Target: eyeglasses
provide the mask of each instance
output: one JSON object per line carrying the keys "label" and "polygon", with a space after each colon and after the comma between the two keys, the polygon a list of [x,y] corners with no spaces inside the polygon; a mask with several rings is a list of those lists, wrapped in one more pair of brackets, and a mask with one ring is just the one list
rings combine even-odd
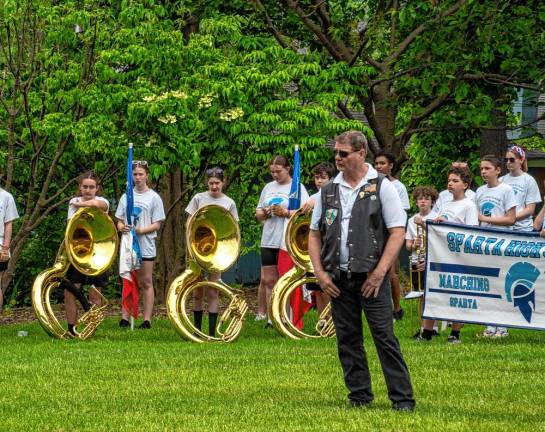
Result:
{"label": "eyeglasses", "polygon": [[148,164],[148,162],[144,160],[133,160],[132,165],[135,166],[147,166]]}
{"label": "eyeglasses", "polygon": [[338,150],[334,149],[333,152],[334,152],[334,156],[338,156],[337,155],[342,158],[347,158],[350,154],[355,153],[361,151],[359,150],[348,152],[349,151]]}
{"label": "eyeglasses", "polygon": [[516,159],[517,158],[511,157],[505,157],[504,160],[505,163],[514,163]]}

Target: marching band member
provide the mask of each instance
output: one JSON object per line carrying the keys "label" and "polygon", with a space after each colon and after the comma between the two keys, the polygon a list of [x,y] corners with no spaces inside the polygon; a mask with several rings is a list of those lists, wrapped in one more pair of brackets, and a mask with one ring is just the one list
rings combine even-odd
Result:
{"label": "marching band member", "polygon": [[[263,320],[267,318],[267,310],[273,287],[278,279],[278,258],[284,232],[285,219],[290,217],[290,212],[288,211],[289,195],[291,187],[291,167],[289,161],[285,156],[277,155],[271,161],[269,165],[270,172],[273,178],[272,182],[267,183],[261,193],[256,210],[256,219],[263,224],[262,236],[260,245],[261,249],[261,269],[260,284],[258,290],[258,313],[255,320]],[[266,326],[272,326],[270,319]]]}
{"label": "marching band member", "polygon": [[[108,281],[108,277],[107,272],[97,276],[87,276],[79,272],[74,266],[70,265],[65,276],[61,282],[61,287],[64,288],[64,302],[68,331],[75,335],[75,329],[78,319],[78,313],[76,299],[81,303],[86,312],[90,307],[90,303],[100,306],[101,299],[94,290],[89,290],[89,301],[80,290],[82,285],[93,285],[97,290],[106,286]],[[98,195],[101,190],[99,179],[93,171],[88,171],[80,176],[78,180],[78,194],[69,201],[67,220],[71,219],[79,208],[92,207],[97,208],[106,212],[110,209],[108,200]]]}
{"label": "marching band member", "polygon": [[[395,162],[395,158],[393,154],[382,150],[375,155],[374,166],[377,171],[387,177],[395,188],[401,200],[403,209],[408,212],[410,206],[409,198],[405,185],[391,175]],[[399,261],[396,257],[394,264],[389,272],[389,276],[391,284],[393,307],[394,305],[393,316],[395,320],[401,320],[405,313],[401,307],[401,290],[398,272],[399,272]]]}
{"label": "marching band member", "polygon": [[[229,211],[238,223],[239,218],[235,202],[229,197],[223,193],[223,189],[225,182],[224,171],[218,167],[214,167],[205,171],[205,175],[207,180],[208,191],[199,193],[193,196],[185,210],[187,214],[191,216],[198,210],[204,206],[214,204],[222,207]],[[203,314],[203,297],[206,295],[208,303],[209,327],[209,335],[214,337],[218,316],[218,310],[219,294],[217,290],[213,288],[201,288],[193,290],[194,311],[194,326],[201,331]],[[212,273],[208,275],[208,280],[212,282],[217,282],[221,277],[221,273]]]}
{"label": "marching band member", "polygon": [[13,221],[19,217],[13,195],[0,187],[0,245],[1,249],[0,254],[0,314],[3,310],[3,295],[2,278],[5,271],[7,270],[10,257],[10,246],[13,229]]}
{"label": "marching band member", "polygon": [[[442,208],[444,204],[453,200],[452,193],[447,189],[440,192],[437,200],[432,210],[437,213]],[[456,161],[451,163],[451,167],[457,167],[469,170],[467,162]],[[470,189],[471,183],[465,193],[465,197],[469,198],[473,200],[475,195],[474,191]]]}
{"label": "marching band member", "polygon": [[[442,208],[438,212],[438,216],[434,221],[439,222],[445,221],[474,226],[479,225],[479,216],[477,208],[474,201],[466,197],[466,191],[471,182],[471,175],[468,169],[458,166],[450,168],[448,172],[448,190],[452,195],[453,200],[442,204]],[[433,333],[434,320],[423,320],[423,326],[422,337],[418,340],[431,340]],[[452,331],[446,342],[454,344],[461,343],[460,335],[461,323],[452,323]]]}
{"label": "marching band member", "polygon": [[[162,222],[165,218],[163,203],[158,193],[148,187],[149,168],[147,161],[133,161],[134,197],[135,223],[135,229],[142,256],[141,268],[137,270],[137,282],[144,295],[143,301],[144,305],[143,322],[138,328],[142,329],[150,329],[154,303],[153,270],[156,253],[155,241]],[[129,233],[132,227],[125,224],[126,217],[127,197],[123,193],[114,217],[118,219],[117,225],[119,232]],[[126,328],[130,326],[128,312],[122,307],[122,318],[119,323],[119,327]]]}
{"label": "marching band member", "polygon": [[541,202],[541,198],[538,185],[534,178],[527,173],[528,170],[526,156],[524,150],[518,146],[510,146],[507,151],[504,160],[509,172],[498,179],[503,183],[507,184],[512,187],[515,194],[515,199],[517,203],[516,212],[516,221],[513,227],[514,231],[532,231],[533,226],[533,222],[532,218],[535,210],[536,204]]}
{"label": "marching band member", "polygon": [[[436,189],[432,186],[417,186],[413,192],[413,197],[416,203],[419,212],[411,217],[408,221],[405,239],[406,248],[411,254],[411,282],[413,287],[419,287],[424,291],[425,273],[425,264],[418,255],[417,251],[424,247],[422,235],[418,236],[418,231],[426,230],[425,221],[429,219],[432,220],[438,216],[432,209],[435,202],[438,196]],[[413,337],[418,339],[421,335],[422,327]],[[419,306],[420,312],[422,307],[422,297],[419,298]]]}
{"label": "marching band member", "polygon": [[[515,223],[517,202],[513,189],[510,185],[500,182],[499,177],[501,170],[501,163],[499,159],[492,155],[487,155],[481,158],[480,169],[481,176],[486,184],[477,189],[475,197],[475,201],[479,210],[479,220],[481,226],[493,226],[511,229]],[[487,326],[483,334],[484,337],[508,337],[508,332],[505,327]]]}

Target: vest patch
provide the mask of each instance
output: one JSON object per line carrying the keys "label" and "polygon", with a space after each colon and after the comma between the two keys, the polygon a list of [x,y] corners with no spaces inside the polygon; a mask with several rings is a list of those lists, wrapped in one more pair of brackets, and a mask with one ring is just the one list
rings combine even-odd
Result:
{"label": "vest patch", "polygon": [[334,222],[337,217],[338,211],[337,209],[326,209],[325,214],[325,219],[328,226],[329,226]]}

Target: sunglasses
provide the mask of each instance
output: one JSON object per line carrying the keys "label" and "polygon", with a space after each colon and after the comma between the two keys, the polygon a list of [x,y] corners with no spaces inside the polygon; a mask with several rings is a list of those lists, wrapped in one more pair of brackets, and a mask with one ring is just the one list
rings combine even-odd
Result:
{"label": "sunglasses", "polygon": [[205,173],[208,178],[212,177],[216,177],[220,178],[220,175],[222,178],[224,173],[223,169],[219,168],[210,168],[205,171]]}
{"label": "sunglasses", "polygon": [[334,156],[338,156],[344,159],[345,158],[347,158],[350,154],[355,153],[360,151],[361,150],[351,151],[351,152],[340,150],[334,150]]}
{"label": "sunglasses", "polygon": [[133,166],[147,166],[148,164],[148,162],[144,160],[134,160],[132,163]]}
{"label": "sunglasses", "polygon": [[514,163],[516,160],[516,158],[512,157],[505,157],[504,160],[505,163]]}

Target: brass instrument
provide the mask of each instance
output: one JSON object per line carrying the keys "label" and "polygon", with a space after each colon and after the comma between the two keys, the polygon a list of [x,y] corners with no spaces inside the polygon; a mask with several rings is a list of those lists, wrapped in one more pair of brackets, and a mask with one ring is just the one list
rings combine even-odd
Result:
{"label": "brass instrument", "polygon": [[273,289],[269,307],[269,315],[276,329],[284,336],[294,339],[330,337],[335,335],[335,330],[331,315],[331,304],[327,305],[320,315],[315,328],[315,333],[307,333],[299,329],[293,324],[288,312],[290,296],[296,288],[305,284],[318,282],[313,273],[313,269],[308,252],[308,239],[311,215],[305,213],[300,208],[289,220],[285,235],[285,241],[288,251],[294,262],[295,266],[278,280]]}
{"label": "brass instrument", "polygon": [[[222,281],[212,282],[204,280],[204,272],[220,273],[229,269],[236,261],[239,255],[240,247],[240,232],[238,224],[228,210],[216,205],[208,205],[201,208],[190,217],[187,224],[186,236],[187,252],[187,263],[185,271],[172,282],[167,293],[167,315],[179,334],[186,340],[197,342],[230,342],[238,337],[242,328],[243,319],[248,307],[241,291],[232,289]],[[217,337],[205,334],[194,325],[190,318],[186,307],[188,300],[192,298],[193,291],[202,287],[215,288],[230,299],[230,303],[219,319],[216,328]]]}
{"label": "brass instrument", "polygon": [[[34,281],[31,294],[33,307],[37,318],[46,332],[52,336],[61,339],[77,338],[83,340],[92,335],[105,317],[105,311],[109,303],[94,286],[90,287],[100,295],[102,302],[101,306],[93,305],[78,321],[74,335],[63,328],[54,314],[50,302],[51,292],[59,286],[71,263],[80,273],[90,276],[98,276],[107,270],[112,264],[117,254],[118,242],[117,230],[114,223],[106,213],[99,209],[87,207],[79,209],[69,221],[53,267],[41,272]],[[85,327],[78,331],[77,327],[82,325]]]}
{"label": "brass instrument", "polygon": [[[422,277],[423,279],[424,272],[413,269],[412,254],[409,254],[410,267],[410,271],[411,291],[405,297],[405,299],[413,299],[422,297],[424,295]],[[416,250],[415,250],[417,258],[417,264],[421,264],[425,262],[426,258],[426,253],[427,243],[426,232],[424,228],[420,225],[416,223],[416,229],[417,233],[416,238],[419,242]],[[418,283],[414,287],[413,277],[417,279]]]}

